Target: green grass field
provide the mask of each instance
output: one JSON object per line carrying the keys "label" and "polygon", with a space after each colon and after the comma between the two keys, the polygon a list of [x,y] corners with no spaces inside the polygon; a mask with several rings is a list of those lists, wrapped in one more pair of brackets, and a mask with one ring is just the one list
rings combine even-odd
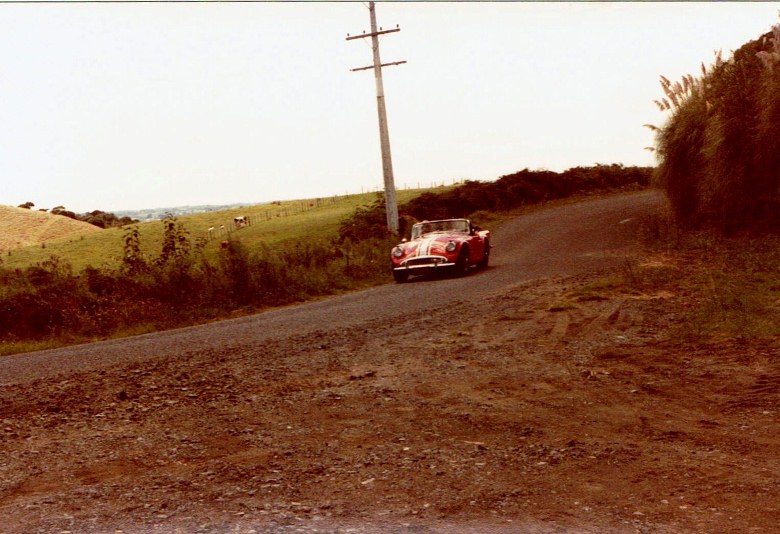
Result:
{"label": "green grass field", "polygon": [[[183,216],[178,219],[189,233],[192,242],[209,238],[209,228],[215,228],[204,250],[207,255],[214,254],[219,248],[221,241],[229,239],[238,240],[250,247],[264,243],[270,245],[281,242],[290,241],[333,239],[337,236],[340,223],[359,207],[372,205],[380,194],[376,192],[332,198],[289,201],[272,204],[262,204],[222,211]],[[122,260],[124,228],[111,228],[85,235],[67,237],[5,252],[2,259],[2,265],[9,268],[22,268],[45,260],[53,255],[70,263],[77,272],[88,266],[99,267],[103,266],[114,267],[119,265]],[[159,221],[137,223],[143,252],[151,257],[159,255],[162,246],[163,224]],[[399,190],[397,194],[399,205],[431,189]],[[240,216],[248,217],[253,224],[234,231],[233,219]],[[437,191],[446,189],[440,186]]]}

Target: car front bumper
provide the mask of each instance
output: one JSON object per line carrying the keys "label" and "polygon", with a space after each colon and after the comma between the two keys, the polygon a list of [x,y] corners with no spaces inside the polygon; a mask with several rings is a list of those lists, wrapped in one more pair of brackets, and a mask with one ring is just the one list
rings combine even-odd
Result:
{"label": "car front bumper", "polygon": [[456,264],[446,257],[442,256],[418,256],[403,260],[398,266],[393,267],[393,271],[405,271],[428,270],[451,267],[454,267]]}

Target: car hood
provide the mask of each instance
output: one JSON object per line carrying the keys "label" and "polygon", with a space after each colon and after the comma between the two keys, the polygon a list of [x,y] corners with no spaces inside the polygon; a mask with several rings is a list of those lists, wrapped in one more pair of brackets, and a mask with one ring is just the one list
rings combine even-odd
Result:
{"label": "car hood", "polygon": [[405,256],[418,256],[439,255],[437,256],[451,255],[445,251],[446,245],[451,241],[458,243],[465,240],[465,236],[448,234],[436,234],[434,235],[427,235],[406,243],[403,245],[405,252]]}

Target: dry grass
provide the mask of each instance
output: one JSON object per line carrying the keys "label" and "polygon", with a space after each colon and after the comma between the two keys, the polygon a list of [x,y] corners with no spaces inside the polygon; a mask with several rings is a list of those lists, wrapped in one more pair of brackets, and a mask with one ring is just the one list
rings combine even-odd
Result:
{"label": "dry grass", "polygon": [[0,252],[30,246],[38,246],[46,242],[69,238],[81,238],[101,231],[101,229],[91,224],[46,212],[9,206],[0,205]]}
{"label": "dry grass", "polygon": [[632,298],[674,298],[684,301],[686,313],[679,317],[678,324],[669,334],[674,338],[697,342],[716,342],[727,340],[769,339],[780,336],[780,238],[773,236],[746,236],[727,238],[704,232],[689,233],[681,232],[671,223],[655,221],[648,223],[645,233],[645,251],[640,261],[627,261],[619,273],[609,278],[604,278],[580,291],[580,295],[626,295]]}

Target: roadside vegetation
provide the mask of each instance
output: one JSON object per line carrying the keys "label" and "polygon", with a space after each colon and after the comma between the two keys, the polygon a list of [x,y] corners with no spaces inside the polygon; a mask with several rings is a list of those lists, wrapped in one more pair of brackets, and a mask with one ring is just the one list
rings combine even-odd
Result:
{"label": "roadside vegetation", "polygon": [[702,66],[700,76],[689,75],[674,83],[662,76],[661,85],[665,97],[655,103],[670,114],[662,127],[650,126],[656,133],[657,166],[652,183],[666,192],[671,210],[646,223],[644,230],[645,260],[627,264],[618,276],[602,280],[569,299],[620,292],[643,296],[677,296],[687,301],[687,311],[670,334],[672,339],[706,343],[727,339],[748,340],[776,338],[780,333],[780,27],[743,46],[726,61],[719,52],[712,67]]}
{"label": "roadside vegetation", "polygon": [[[501,177],[493,182],[466,181],[462,186],[438,192],[425,192],[399,206],[400,234],[408,234],[410,223],[418,220],[468,217],[478,224],[484,226],[499,219],[501,213],[554,200],[595,192],[613,191],[625,188],[644,188],[648,186],[653,168],[617,165],[599,165],[589,167],[575,167],[560,173],[541,170],[532,171],[527,169]],[[386,236],[385,207],[382,199],[378,199],[373,205],[357,209],[354,216],[344,222],[339,230],[341,238],[361,239]]]}
{"label": "roadside vegetation", "polygon": [[[179,219],[171,216],[161,221],[101,231],[92,243],[102,243],[89,249],[91,237],[64,244],[84,247],[79,266],[53,252],[55,245],[47,247],[48,256],[23,266],[0,263],[0,355],[173,328],[251,313],[268,308],[389,282],[388,252],[398,238],[386,232],[382,195],[371,194],[349,200],[349,209],[328,204],[287,217],[274,217],[228,234],[224,240],[207,240],[207,226],[219,221],[197,216]],[[491,183],[473,182],[431,191],[399,192],[399,204],[405,219],[473,216],[478,224],[492,223],[522,207],[574,195],[627,188],[636,189],[646,186],[653,169],[600,165],[590,168],[576,168],[561,174],[524,170]],[[250,208],[207,215],[227,220],[253,213]],[[112,247],[113,261],[93,255],[103,246]],[[19,250],[10,257],[19,262]]]}
{"label": "roadside vegetation", "polygon": [[685,303],[684,312],[675,318],[676,325],[667,333],[669,341],[702,344],[715,343],[726,340],[745,342],[758,340],[771,341],[780,335],[780,236],[767,234],[750,238],[724,236],[708,231],[681,230],[666,213],[644,224],[642,239],[644,250],[639,260],[627,260],[619,271],[562,296],[562,301],[576,307],[587,301],[619,297],[653,300],[662,308],[666,299],[680,299]]}

